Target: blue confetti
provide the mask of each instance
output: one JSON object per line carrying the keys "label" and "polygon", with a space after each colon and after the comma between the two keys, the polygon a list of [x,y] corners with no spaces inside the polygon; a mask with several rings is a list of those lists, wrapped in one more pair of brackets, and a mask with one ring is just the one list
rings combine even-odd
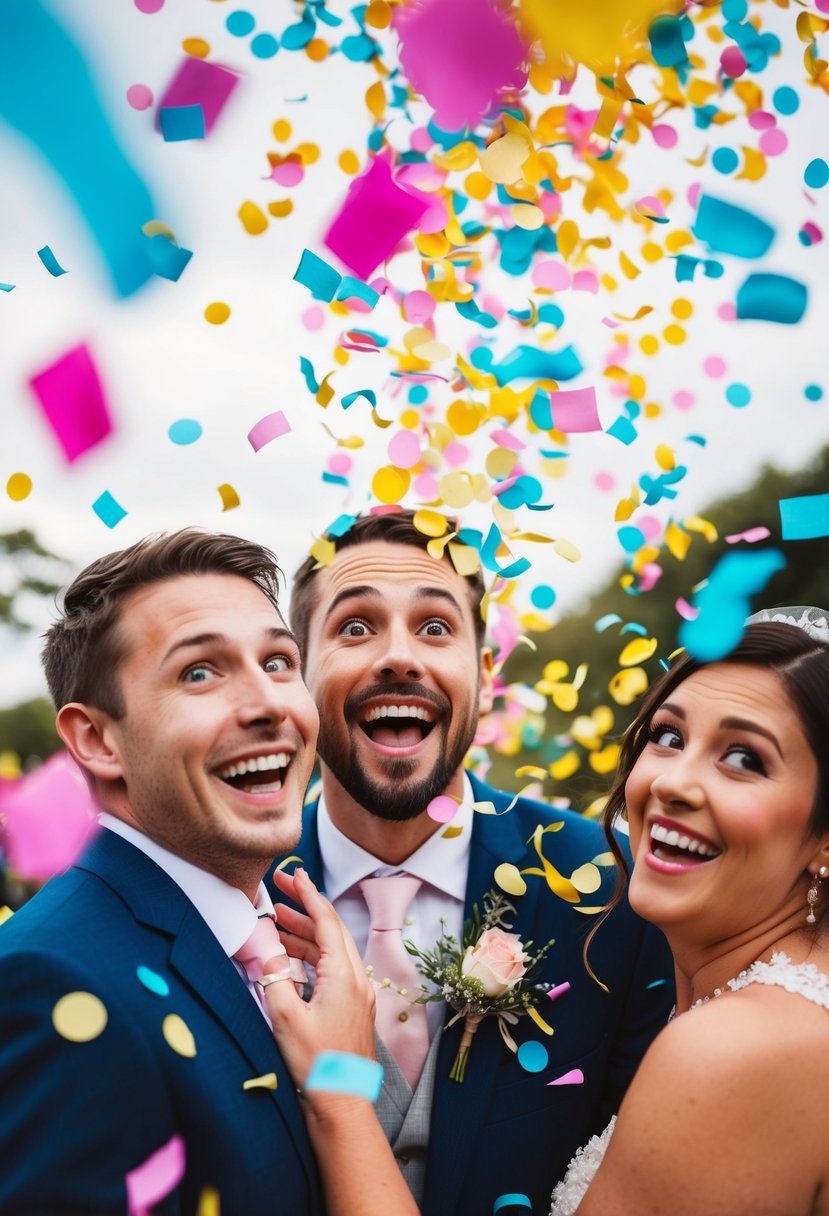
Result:
{"label": "blue confetti", "polygon": [[315,1059],[305,1086],[306,1090],[345,1093],[365,1098],[374,1102],[380,1094],[383,1076],[383,1068],[379,1063],[354,1054],[342,1052],[325,1051],[318,1054]]}
{"label": "blue confetti", "polygon": [[775,229],[752,212],[703,193],[699,200],[696,218],[691,230],[698,239],[706,243],[713,252],[726,253],[748,259],[761,257],[769,250],[775,235]]}
{"label": "blue confetti", "polygon": [[203,429],[200,423],[193,419],[180,419],[171,424],[168,430],[168,437],[175,445],[186,446],[197,441],[203,433]]}
{"label": "blue confetti", "polygon": [[161,976],[146,966],[139,965],[136,972],[138,979],[145,988],[156,995],[164,997],[168,996],[170,991],[167,981]]}
{"label": "blue confetti", "polygon": [[796,324],[804,315],[808,301],[808,289],[804,284],[787,276],[772,274],[759,273],[749,275],[737,292],[736,303],[736,314],[738,319],[762,320],[784,324]]}
{"label": "blue confetti", "polygon": [[302,253],[299,265],[292,278],[309,289],[313,298],[326,302],[333,300],[343,277],[330,265],[307,248]]}
{"label": "blue confetti", "polygon": [[205,138],[205,124],[204,113],[200,103],[190,105],[162,107],[159,112],[159,118],[161,130],[165,142],[177,142]]}
{"label": "blue confetti", "polygon": [[528,1040],[519,1045],[517,1054],[518,1062],[525,1071],[533,1073],[541,1072],[547,1067],[549,1060],[549,1055],[545,1046],[537,1040]]}
{"label": "blue confetti", "polygon": [[[715,662],[725,658],[742,638],[746,618],[751,612],[750,597],[763,589],[771,576],[786,565],[786,559],[780,551],[771,549],[755,552],[735,552],[727,554],[719,560],[706,584],[695,597],[693,606],[699,609],[699,615],[693,620],[683,620],[678,631],[678,642],[701,662]],[[829,533],[829,495],[825,495],[827,512],[826,529]]]}
{"label": "blue confetti", "polygon": [[829,535],[829,494],[819,494],[779,500],[783,540],[794,540],[813,539]]}
{"label": "blue confetti", "polygon": [[104,491],[92,504],[92,508],[101,521],[110,529],[114,528],[127,514],[126,510],[122,507],[109,491]]}

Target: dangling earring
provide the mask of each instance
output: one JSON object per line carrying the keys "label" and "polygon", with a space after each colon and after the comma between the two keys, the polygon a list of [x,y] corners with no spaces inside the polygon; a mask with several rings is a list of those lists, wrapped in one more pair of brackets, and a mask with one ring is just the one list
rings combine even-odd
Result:
{"label": "dangling earring", "polygon": [[820,884],[826,877],[829,873],[829,869],[826,865],[822,865],[816,875],[813,875],[811,884],[807,892],[807,898],[808,912],[806,918],[806,923],[810,925],[817,923],[814,909],[819,897]]}

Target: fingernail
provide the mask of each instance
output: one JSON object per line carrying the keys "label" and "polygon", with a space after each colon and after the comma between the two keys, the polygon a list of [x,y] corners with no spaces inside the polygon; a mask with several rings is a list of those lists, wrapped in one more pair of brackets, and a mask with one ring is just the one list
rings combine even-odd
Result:
{"label": "fingernail", "polygon": [[308,876],[306,870],[300,866],[295,869],[294,874],[296,876],[302,876],[307,878]]}

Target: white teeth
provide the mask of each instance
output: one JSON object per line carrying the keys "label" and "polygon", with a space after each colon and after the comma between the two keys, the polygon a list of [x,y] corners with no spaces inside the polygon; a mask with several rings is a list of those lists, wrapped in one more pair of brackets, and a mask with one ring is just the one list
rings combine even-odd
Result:
{"label": "white teeth", "polygon": [[658,824],[651,824],[651,840],[657,842],[692,853],[697,853],[704,858],[713,858],[719,855],[719,851],[700,840],[680,833],[675,830],[666,828]]}
{"label": "white teeth", "polygon": [[264,756],[254,757],[234,763],[229,764],[219,771],[219,777],[224,780],[250,773],[276,770],[287,767],[290,759],[288,753],[274,753]]}
{"label": "white teeth", "polygon": [[432,715],[430,711],[424,708],[402,704],[395,705],[384,705],[373,708],[367,716],[366,721],[370,722],[378,720],[384,717],[403,718],[410,718],[422,720],[428,722],[432,722]]}
{"label": "white teeth", "polygon": [[282,780],[280,779],[266,785],[259,785],[248,787],[247,792],[250,793],[271,793],[276,792],[282,788]]}

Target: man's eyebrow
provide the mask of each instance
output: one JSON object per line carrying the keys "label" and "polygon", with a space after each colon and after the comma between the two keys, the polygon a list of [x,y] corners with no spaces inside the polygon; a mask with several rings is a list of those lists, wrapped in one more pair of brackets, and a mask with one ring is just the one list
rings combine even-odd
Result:
{"label": "man's eyebrow", "polygon": [[452,604],[456,611],[462,614],[462,609],[460,604],[457,599],[448,589],[441,587],[423,585],[417,588],[416,599],[431,599],[435,598],[445,600]]}
{"label": "man's eyebrow", "polygon": [[[382,596],[376,587],[369,585],[362,585],[344,588],[335,595],[326,610],[325,617],[329,618],[342,603],[354,599],[364,599],[381,600]],[[436,598],[448,601],[458,613],[462,613],[462,609],[456,597],[448,590],[442,587],[425,585],[421,585],[416,589],[415,596],[417,600],[423,600]]]}
{"label": "man's eyebrow", "polygon": [[[223,646],[229,643],[227,635],[217,632],[207,632],[182,638],[169,647],[161,662],[166,663],[171,657],[181,650],[214,646]],[[298,644],[295,636],[286,626],[275,626],[264,631],[264,637],[274,643],[288,641],[298,648]]]}

